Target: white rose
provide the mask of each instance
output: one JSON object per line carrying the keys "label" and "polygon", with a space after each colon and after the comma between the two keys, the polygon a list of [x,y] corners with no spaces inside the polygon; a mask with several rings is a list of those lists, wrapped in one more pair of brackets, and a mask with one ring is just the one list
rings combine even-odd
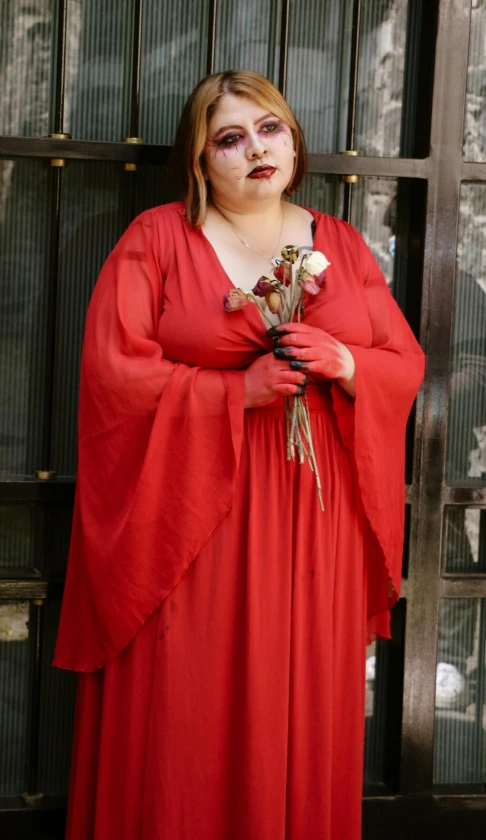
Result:
{"label": "white rose", "polygon": [[322,252],[318,251],[312,251],[305,263],[305,271],[314,276],[319,276],[331,264]]}

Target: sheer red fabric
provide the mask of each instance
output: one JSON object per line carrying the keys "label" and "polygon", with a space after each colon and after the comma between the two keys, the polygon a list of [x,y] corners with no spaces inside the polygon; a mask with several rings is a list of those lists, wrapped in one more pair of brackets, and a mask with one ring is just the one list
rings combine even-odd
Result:
{"label": "sheer red fabric", "polygon": [[264,409],[244,410],[244,367],[273,346],[256,306],[225,314],[221,299],[231,285],[203,232],[186,223],[181,202],[147,211],[133,222],[104,265],[88,310],[81,376],[78,479],[73,531],[55,665],[80,671],[68,838],[181,838],[254,840],[355,840],[359,837],[363,739],[364,646],[366,634],[389,636],[389,606],[399,593],[404,511],[404,437],[406,420],[423,374],[423,356],[364,241],[351,226],[317,211],[314,244],[331,262],[323,292],[308,302],[305,319],[349,345],[356,361],[356,401],[351,400],[337,385],[308,388],[314,435],[327,512],[320,513],[311,471],[285,460],[284,418],[281,400]]}

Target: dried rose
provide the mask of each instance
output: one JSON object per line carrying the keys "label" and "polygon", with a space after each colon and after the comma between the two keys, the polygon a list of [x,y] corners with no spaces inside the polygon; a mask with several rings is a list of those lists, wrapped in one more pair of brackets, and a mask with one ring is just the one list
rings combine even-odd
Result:
{"label": "dried rose", "polygon": [[265,301],[269,309],[273,314],[277,314],[280,310],[281,303],[280,296],[279,292],[273,290],[265,296]]}
{"label": "dried rose", "polygon": [[325,280],[326,276],[326,271],[322,271],[320,275],[315,275],[314,274],[313,279],[317,286],[320,287],[322,286]]}
{"label": "dried rose", "polygon": [[320,290],[319,286],[317,285],[311,275],[309,275],[306,271],[300,281],[300,285],[304,291],[311,295],[317,295]]}
{"label": "dried rose", "polygon": [[286,286],[290,285],[290,273],[287,266],[281,261],[274,270],[273,273],[275,278],[282,284],[286,285]]}
{"label": "dried rose", "polygon": [[261,276],[257,283],[252,291],[255,296],[261,297],[265,297],[270,292],[271,288],[271,283],[270,278],[265,276]]}
{"label": "dried rose", "polygon": [[296,262],[298,258],[298,249],[292,245],[288,245],[283,248],[281,252],[282,260],[292,263]]}
{"label": "dried rose", "polygon": [[319,276],[329,267],[330,263],[322,252],[318,251],[312,251],[305,261],[305,270],[314,277]]}
{"label": "dried rose", "polygon": [[225,311],[230,312],[239,310],[245,307],[248,303],[248,299],[244,291],[238,288],[229,290],[224,296],[223,301]]}

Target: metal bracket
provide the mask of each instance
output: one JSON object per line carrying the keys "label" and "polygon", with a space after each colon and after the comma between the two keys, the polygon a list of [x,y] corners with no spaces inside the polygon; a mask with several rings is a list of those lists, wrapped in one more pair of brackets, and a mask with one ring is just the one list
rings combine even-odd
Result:
{"label": "metal bracket", "polygon": [[22,794],[22,798],[27,805],[31,807],[37,807],[43,799],[44,794],[42,793],[34,794],[32,795],[25,792]]}
{"label": "metal bracket", "polygon": [[54,480],[57,476],[56,470],[35,470],[35,478],[38,480],[45,481]]}

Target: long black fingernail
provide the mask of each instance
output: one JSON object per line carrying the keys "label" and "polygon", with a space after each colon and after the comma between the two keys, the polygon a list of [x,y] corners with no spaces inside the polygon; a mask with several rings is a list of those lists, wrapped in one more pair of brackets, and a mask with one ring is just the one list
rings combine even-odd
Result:
{"label": "long black fingernail", "polygon": [[266,335],[271,338],[276,338],[281,337],[287,334],[286,330],[282,330],[279,326],[272,326],[272,327],[268,329]]}
{"label": "long black fingernail", "polygon": [[305,371],[307,368],[307,364],[305,361],[297,360],[292,360],[289,365],[292,370],[299,371]]}
{"label": "long black fingernail", "polygon": [[305,396],[306,394],[306,388],[302,386],[298,386],[298,388],[296,392],[296,395],[301,396]]}
{"label": "long black fingernail", "polygon": [[302,384],[303,386],[307,386],[309,384],[310,380],[310,379],[307,375],[304,379]]}
{"label": "long black fingernail", "polygon": [[282,360],[294,359],[293,351],[292,348],[280,347],[276,347],[273,352],[275,357]]}

